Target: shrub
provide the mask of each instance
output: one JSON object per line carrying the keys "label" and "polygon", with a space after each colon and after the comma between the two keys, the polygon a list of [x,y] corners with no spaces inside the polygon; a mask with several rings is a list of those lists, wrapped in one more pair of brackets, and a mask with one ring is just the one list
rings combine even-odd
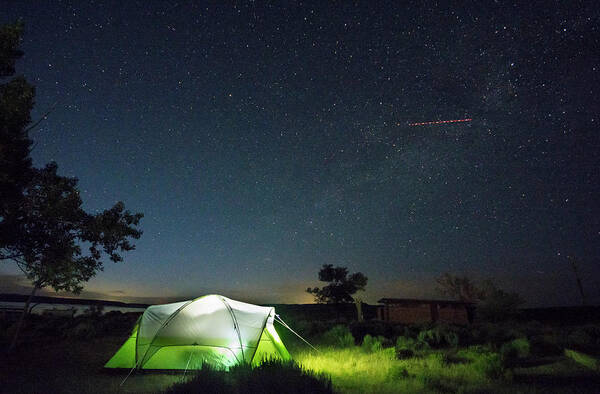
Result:
{"label": "shrub", "polygon": [[377,337],[375,338],[368,334],[363,338],[363,341],[361,347],[362,349],[367,352],[376,352],[382,350],[383,348],[382,342],[385,341],[385,337]]}
{"label": "shrub", "polygon": [[431,347],[435,348],[440,347],[442,342],[442,338],[439,330],[435,329],[428,330],[424,330],[419,333],[417,338],[418,342],[423,342],[427,343]]}
{"label": "shrub", "polygon": [[396,359],[406,359],[411,358],[415,356],[415,350],[420,350],[426,348],[428,345],[422,342],[418,342],[412,338],[401,336],[396,339],[395,349]]}
{"label": "shrub", "polygon": [[514,340],[509,343],[511,347],[515,348],[518,356],[520,358],[524,358],[530,356],[530,351],[531,347],[530,343],[527,338],[519,338]]}
{"label": "shrub", "polygon": [[365,335],[369,334],[373,337],[379,337],[392,338],[394,335],[394,327],[381,321],[365,321],[363,322],[355,322],[351,323],[349,328],[353,336],[358,342],[362,342]]}
{"label": "shrub", "polygon": [[417,339],[418,336],[420,332],[424,331],[429,330],[435,327],[435,324],[431,322],[425,322],[423,323],[417,324],[413,324],[404,327],[404,331],[403,336],[410,338]]}
{"label": "shrub", "polygon": [[511,368],[516,366],[519,359],[530,356],[530,345],[529,341],[525,338],[520,338],[506,343],[502,345],[499,352],[501,361],[504,368]]}
{"label": "shrub", "polygon": [[341,325],[336,325],[328,331],[322,336],[322,342],[327,345],[339,347],[343,348],[350,347],[355,345],[355,340],[347,326]]}
{"label": "shrub", "polygon": [[434,328],[422,331],[418,334],[417,338],[418,342],[428,343],[426,344],[433,348],[438,348],[446,346],[456,347],[459,343],[459,339],[458,335],[447,326],[436,326]]}
{"label": "shrub", "polygon": [[444,332],[443,333],[443,338],[445,343],[449,346],[453,347],[457,347],[459,343],[459,339],[458,334],[452,331],[446,331]]}
{"label": "shrub", "polygon": [[396,348],[405,348],[412,349],[415,347],[415,343],[416,341],[412,338],[403,336],[399,336],[396,340],[396,345],[395,343]]}
{"label": "shrub", "polygon": [[440,326],[442,327],[446,343],[450,346],[455,347],[459,345],[463,346],[467,346],[473,344],[473,339],[471,333],[471,329],[463,326],[449,325],[444,324]]}
{"label": "shrub", "polygon": [[519,314],[519,306],[523,304],[525,301],[519,294],[508,292],[498,288],[492,283],[488,281],[485,286],[484,295],[476,308],[476,314],[479,319],[495,322],[503,321],[517,317]]}
{"label": "shrub", "polygon": [[477,358],[475,358],[472,364],[472,368],[477,371],[483,374],[488,378],[493,379],[497,379],[501,378],[505,376],[505,370],[503,366],[499,355],[496,353],[487,352],[489,353],[480,353]]}
{"label": "shrub", "polygon": [[470,361],[467,358],[459,356],[455,351],[451,352],[445,353],[442,356],[442,361],[444,365],[461,364],[466,364]]}
{"label": "shrub", "polygon": [[397,338],[395,345],[396,349],[422,350],[429,349],[429,345],[425,342],[421,341],[408,337],[401,336]]}
{"label": "shrub", "polygon": [[524,333],[510,326],[499,324],[485,323],[473,327],[471,334],[473,342],[477,344],[490,344],[497,348],[498,348],[504,343],[519,338],[523,338],[527,336]]}

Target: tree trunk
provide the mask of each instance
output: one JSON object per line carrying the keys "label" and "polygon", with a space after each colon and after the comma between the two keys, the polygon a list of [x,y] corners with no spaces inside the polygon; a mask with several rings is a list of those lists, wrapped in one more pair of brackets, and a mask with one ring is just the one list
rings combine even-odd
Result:
{"label": "tree trunk", "polygon": [[35,283],[32,291],[29,296],[23,309],[23,311],[20,317],[11,343],[9,347],[7,352],[10,353],[13,351],[17,343],[18,337],[26,316],[29,310],[29,306],[35,294],[40,287]]}
{"label": "tree trunk", "polygon": [[362,299],[358,298],[354,298],[356,308],[357,312],[357,316],[358,322],[363,322],[364,320],[362,310]]}

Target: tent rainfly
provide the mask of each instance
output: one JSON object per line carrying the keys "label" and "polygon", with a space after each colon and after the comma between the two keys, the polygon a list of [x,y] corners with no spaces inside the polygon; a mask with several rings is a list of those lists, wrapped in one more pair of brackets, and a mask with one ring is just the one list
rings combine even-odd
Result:
{"label": "tent rainfly", "polygon": [[291,358],[288,352],[274,328],[275,311],[273,307],[264,307],[236,301],[217,295],[208,295],[193,300],[148,307],[138,320],[130,336],[112,358],[105,364],[105,368],[168,369],[178,370],[199,369],[203,363],[226,369],[240,362],[250,363],[256,365],[265,359],[280,359],[287,360]]}

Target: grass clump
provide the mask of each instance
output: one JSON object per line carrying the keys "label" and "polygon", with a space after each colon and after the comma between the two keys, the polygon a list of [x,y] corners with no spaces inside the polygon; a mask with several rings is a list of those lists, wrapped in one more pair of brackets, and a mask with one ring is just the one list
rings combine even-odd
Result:
{"label": "grass clump", "polygon": [[170,394],[180,394],[194,392],[198,392],[230,394],[236,393],[233,382],[226,376],[226,372],[217,369],[207,364],[203,364],[201,369],[195,371],[191,374],[192,378],[187,381],[172,385],[165,393]]}
{"label": "grass clump", "polygon": [[294,362],[283,362],[272,361],[266,362],[255,368],[249,373],[236,375],[234,369],[234,374],[237,378],[238,392],[243,393],[325,393],[333,393],[332,384],[330,378],[322,373],[316,373],[304,369]]}
{"label": "grass clump", "polygon": [[351,347],[355,345],[355,340],[348,327],[343,325],[336,325],[322,335],[321,341],[323,345],[342,348],[346,348]]}
{"label": "grass clump", "polygon": [[531,347],[529,341],[525,338],[519,338],[503,344],[500,348],[499,353],[501,361],[503,366],[507,368],[511,368],[517,366],[520,359],[530,356],[530,349]]}
{"label": "grass clump", "polygon": [[247,364],[242,364],[232,367],[228,372],[205,366],[194,374],[192,378],[185,382],[175,384],[166,392],[171,394],[197,392],[232,394],[273,393],[305,393],[328,394],[333,393],[331,381],[326,375],[308,371],[292,361],[267,360],[255,368]]}
{"label": "grass clump", "polygon": [[478,355],[479,356],[472,361],[471,367],[475,373],[477,373],[489,379],[502,379],[505,375],[505,369],[502,362],[500,355],[496,353],[491,352],[489,353],[482,353]]}
{"label": "grass clump", "polygon": [[420,332],[417,337],[418,342],[426,343],[430,348],[454,347],[458,346],[459,342],[459,337],[457,333],[449,327],[441,325],[439,325],[430,329],[424,330]]}
{"label": "grass clump", "polygon": [[418,343],[412,338],[403,336],[399,336],[396,341],[395,348],[395,353],[396,359],[401,360],[409,359],[415,357],[415,350],[422,347],[423,343]]}
{"label": "grass clump", "polygon": [[363,341],[361,345],[361,348],[366,352],[377,352],[383,349],[383,342],[385,342],[385,338],[380,336],[378,337],[372,337],[371,335],[367,334],[363,337]]}

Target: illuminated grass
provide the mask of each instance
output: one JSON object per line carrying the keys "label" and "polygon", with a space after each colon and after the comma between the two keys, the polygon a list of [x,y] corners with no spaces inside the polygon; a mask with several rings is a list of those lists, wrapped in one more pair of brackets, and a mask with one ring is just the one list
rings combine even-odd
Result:
{"label": "illuminated grass", "polygon": [[431,392],[463,390],[470,391],[489,389],[498,384],[497,379],[504,379],[498,355],[484,350],[465,350],[456,354],[454,359],[446,357],[442,352],[430,352],[417,357],[405,360],[396,360],[393,347],[369,354],[357,347],[341,349],[330,348],[322,349],[319,353],[306,351],[295,355],[295,360],[308,369],[330,375],[335,389],[344,392],[369,392],[392,393],[401,391],[412,392]]}
{"label": "illuminated grass", "polygon": [[343,392],[399,392],[395,381],[388,380],[396,363],[393,348],[387,349],[373,353],[366,353],[356,346],[352,348],[338,349],[331,348],[323,349],[318,353],[314,352],[305,352],[295,355],[295,360],[308,369],[330,375],[334,388]]}

